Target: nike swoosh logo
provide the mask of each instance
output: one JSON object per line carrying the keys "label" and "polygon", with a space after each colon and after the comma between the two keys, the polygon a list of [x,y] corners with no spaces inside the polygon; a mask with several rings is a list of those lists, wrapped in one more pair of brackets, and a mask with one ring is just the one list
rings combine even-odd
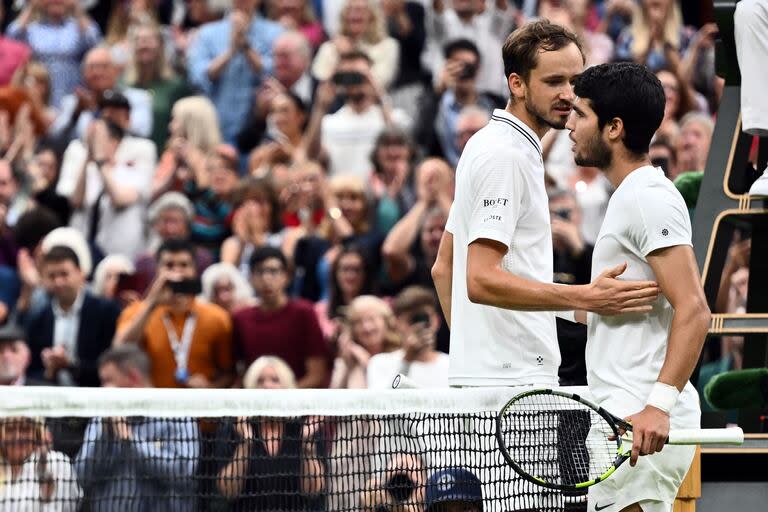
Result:
{"label": "nike swoosh logo", "polygon": [[610,503],[606,505],[602,506],[595,504],[595,511],[598,512],[607,508],[615,504],[615,501],[614,503]]}

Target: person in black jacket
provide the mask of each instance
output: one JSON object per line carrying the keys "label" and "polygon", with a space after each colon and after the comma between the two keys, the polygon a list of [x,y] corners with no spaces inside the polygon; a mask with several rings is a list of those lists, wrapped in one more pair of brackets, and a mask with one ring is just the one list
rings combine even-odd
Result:
{"label": "person in black jacket", "polygon": [[99,355],[110,346],[115,330],[119,309],[116,303],[93,296],[85,288],[85,275],[81,269],[78,257],[72,249],[62,246],[55,246],[43,255],[42,278],[50,297],[45,307],[32,311],[27,315],[25,323],[32,359],[29,372],[32,377],[44,378],[51,383],[63,385],[99,387],[98,362]]}
{"label": "person in black jacket", "polygon": [[[584,241],[581,231],[582,214],[573,192],[562,189],[549,190],[549,206],[551,217],[554,257],[554,282],[570,285],[581,284],[589,284],[591,280],[591,265],[593,246]],[[585,351],[587,338],[587,329],[585,325],[557,318],[557,333],[562,361],[559,370],[560,385],[586,385]]]}

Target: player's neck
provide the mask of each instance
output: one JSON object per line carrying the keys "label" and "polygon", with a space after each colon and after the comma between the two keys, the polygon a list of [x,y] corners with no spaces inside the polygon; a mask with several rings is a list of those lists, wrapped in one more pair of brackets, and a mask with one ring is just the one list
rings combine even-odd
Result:
{"label": "player's neck", "polygon": [[549,130],[550,126],[538,123],[536,118],[532,116],[526,107],[524,101],[518,101],[516,102],[508,101],[505,110],[517,118],[535,133],[540,141]]}
{"label": "player's neck", "polygon": [[641,167],[651,165],[650,159],[646,153],[642,157],[632,156],[626,154],[615,154],[610,165],[602,171],[614,188],[618,188],[627,176]]}

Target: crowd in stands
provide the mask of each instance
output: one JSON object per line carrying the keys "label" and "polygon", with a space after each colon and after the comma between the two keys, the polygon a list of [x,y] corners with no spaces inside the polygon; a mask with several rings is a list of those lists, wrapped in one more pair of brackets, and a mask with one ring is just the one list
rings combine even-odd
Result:
{"label": "crowd in stands", "polygon": [[[465,144],[506,101],[507,89],[500,54],[505,36],[528,20],[541,16],[572,29],[584,42],[588,65],[627,59],[645,64],[662,80],[667,100],[664,121],[651,146],[651,157],[681,189],[693,216],[723,83],[714,73],[714,39],[718,30],[703,11],[677,0],[135,0],[85,3],[77,0],[19,0],[0,3],[0,326],[1,384],[115,385],[202,388],[250,387],[387,388],[396,373],[405,373],[424,386],[447,386],[448,328],[437,303],[430,273],[453,199],[454,170]],[[553,131],[542,140],[550,197],[556,281],[570,285],[589,282],[592,249],[612,190],[599,171],[574,164],[567,131]],[[749,244],[745,239],[732,247],[717,308],[724,313],[744,306]],[[558,319],[563,384],[584,384],[585,328]],[[112,435],[156,436],[152,426],[88,424],[89,449],[109,449],[98,442],[107,427]],[[739,366],[739,340],[724,338],[722,349],[707,351],[705,362],[731,368]],[[224,497],[240,494],[236,475],[261,470],[234,464],[224,466],[215,485]],[[220,434],[245,441],[268,429],[307,430],[301,425],[239,424]],[[137,347],[148,360],[126,375],[110,348]],[[87,487],[88,473],[121,469],[82,468],[74,451],[73,463],[86,494],[104,491]],[[302,492],[310,496],[320,491],[310,478]],[[202,443],[201,450],[219,450],[222,445]],[[318,449],[301,443],[289,450]],[[323,468],[303,467],[313,475]],[[234,444],[231,450],[255,449]]]}

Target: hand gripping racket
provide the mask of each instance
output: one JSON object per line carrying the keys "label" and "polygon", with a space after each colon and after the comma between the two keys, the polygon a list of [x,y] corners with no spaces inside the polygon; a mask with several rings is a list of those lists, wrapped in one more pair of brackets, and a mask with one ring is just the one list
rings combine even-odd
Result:
{"label": "hand gripping racket", "polygon": [[[525,479],[539,486],[566,491],[577,491],[599,483],[609,477],[623,463],[630,458],[632,446],[631,425],[578,395],[558,390],[540,389],[520,393],[507,402],[496,418],[496,435],[499,448],[508,464]],[[674,445],[709,444],[726,444],[739,445],[743,443],[743,431],[739,428],[722,429],[697,429],[671,430],[666,443]]]}

